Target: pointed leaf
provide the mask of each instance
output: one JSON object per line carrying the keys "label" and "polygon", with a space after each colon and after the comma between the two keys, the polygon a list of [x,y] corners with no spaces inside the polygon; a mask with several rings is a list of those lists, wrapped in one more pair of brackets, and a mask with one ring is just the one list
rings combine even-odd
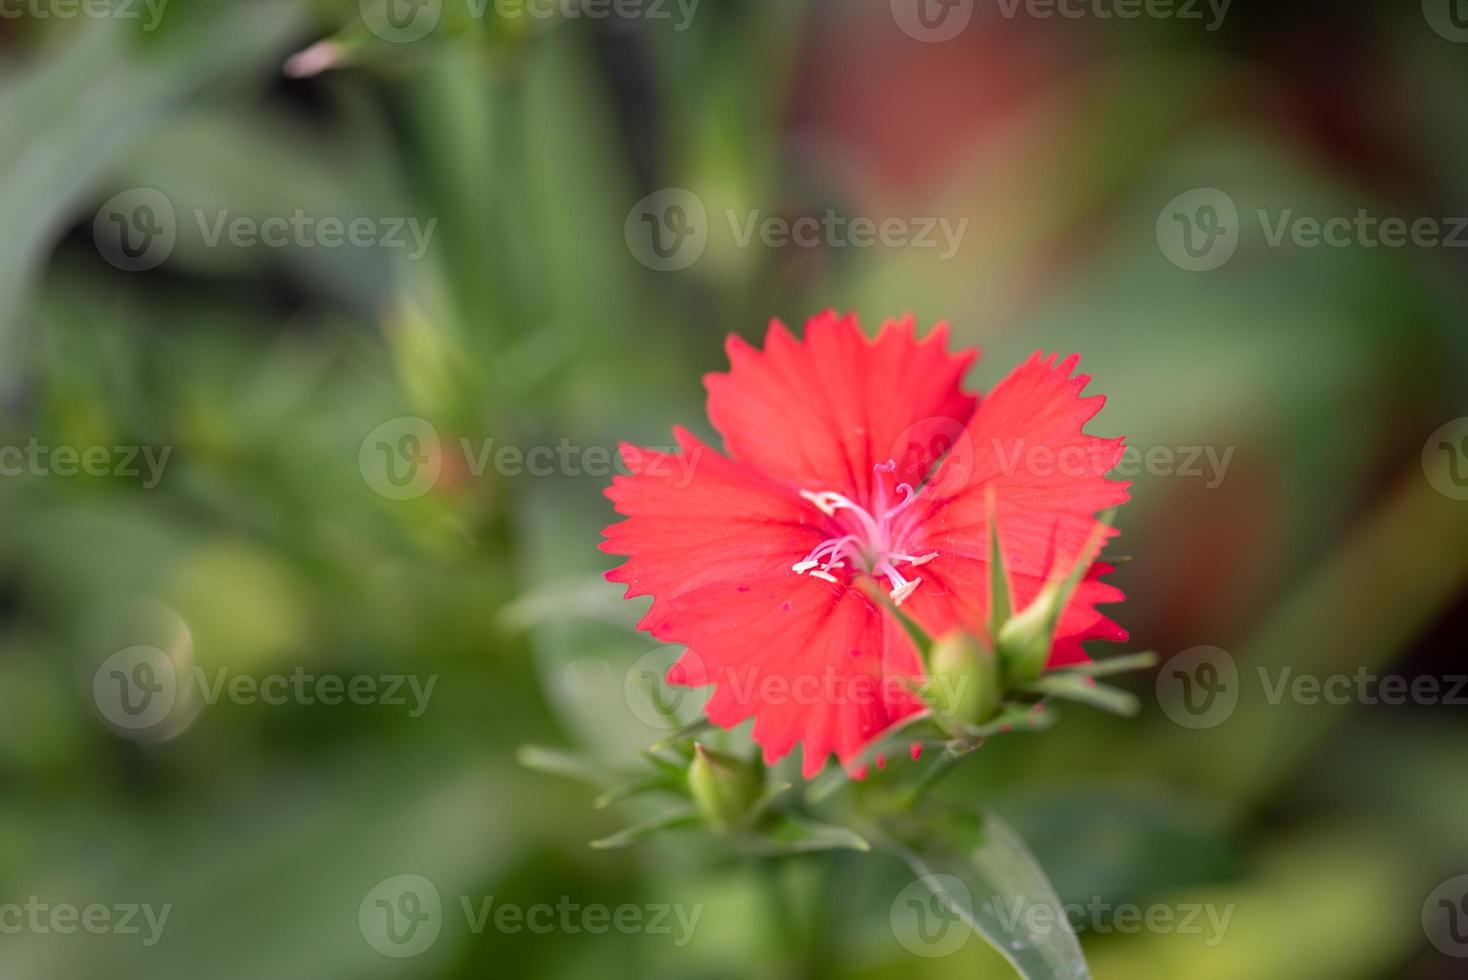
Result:
{"label": "pointed leaf", "polygon": [[640,843],[663,831],[698,825],[702,819],[692,807],[681,807],[666,812],[634,825],[607,837],[591,842],[590,847],[600,850],[619,849]]}
{"label": "pointed leaf", "polygon": [[784,814],[769,826],[750,836],[746,846],[750,852],[765,855],[783,855],[833,850],[869,851],[871,844],[854,830],[838,825],[819,822],[798,815]]}
{"label": "pointed leaf", "polygon": [[623,777],[618,773],[588,757],[556,748],[532,745],[524,745],[517,751],[517,759],[524,767],[543,773],[573,779],[602,787]]}
{"label": "pointed leaf", "polygon": [[1159,657],[1155,651],[1146,651],[1137,653],[1118,656],[1076,664],[1063,668],[1063,672],[1082,676],[1099,677],[1134,671],[1151,669],[1159,663]]}
{"label": "pointed leaf", "polygon": [[[1025,980],[1089,980],[1090,974],[1081,947],[1049,880],[1019,836],[994,814],[945,811],[916,828],[909,827],[903,840],[890,842],[918,879],[912,887],[917,893],[910,900],[923,918],[921,929],[930,929],[935,914],[939,924],[967,925],[1006,958]],[[932,943],[932,934],[924,932],[920,939]],[[933,900],[926,904],[920,895],[931,893]]]}
{"label": "pointed leaf", "polygon": [[1073,701],[1126,717],[1136,716],[1140,708],[1140,703],[1134,695],[1110,686],[1098,684],[1093,678],[1062,674],[1045,676],[1025,686],[1025,690],[1051,697],[1057,697]]}
{"label": "pointed leaf", "polygon": [[677,784],[666,775],[661,774],[621,783],[606,790],[593,801],[593,808],[603,809],[616,802],[652,792],[663,791],[675,791]]}

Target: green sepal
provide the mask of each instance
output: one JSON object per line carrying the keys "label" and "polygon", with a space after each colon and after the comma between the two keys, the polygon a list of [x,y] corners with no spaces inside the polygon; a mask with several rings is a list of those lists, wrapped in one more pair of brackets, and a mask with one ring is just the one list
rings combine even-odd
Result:
{"label": "green sepal", "polygon": [[1024,690],[1049,697],[1056,697],[1084,704],[1126,717],[1134,717],[1140,709],[1140,703],[1134,695],[1113,687],[1097,683],[1093,678],[1064,673],[1051,673],[1022,686]]}
{"label": "green sepal", "polygon": [[743,848],[750,853],[766,856],[786,855],[835,850],[870,851],[872,846],[862,835],[847,827],[813,820],[803,816],[785,813],[773,819],[753,833],[746,835],[742,841]]}
{"label": "green sepal", "polygon": [[1159,662],[1158,654],[1154,651],[1145,651],[1065,666],[1061,672],[1090,677],[1100,677],[1140,670],[1147,670],[1156,667]]}

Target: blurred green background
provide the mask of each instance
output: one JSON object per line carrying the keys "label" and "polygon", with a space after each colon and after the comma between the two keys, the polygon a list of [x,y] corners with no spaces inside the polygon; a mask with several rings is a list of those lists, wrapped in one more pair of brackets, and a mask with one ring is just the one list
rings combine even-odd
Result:
{"label": "blurred green background", "polygon": [[[0,4],[0,447],[105,447],[101,472],[68,475],[58,455],[0,478],[0,903],[170,905],[161,938],[24,928],[0,933],[0,977],[1009,977],[977,938],[949,955],[916,955],[898,942],[891,907],[912,876],[894,861],[842,853],[760,865],[733,860],[696,835],[606,854],[586,846],[639,814],[516,763],[518,746],[538,742],[623,760],[662,735],[635,679],[672,657],[632,628],[641,610],[600,579],[608,452],[624,439],[666,447],[674,422],[706,434],[700,375],[723,368],[725,334],[759,337],[771,315],[795,324],[828,305],[858,311],[867,327],[909,311],[985,351],[969,383],[986,389],[1035,348],[1077,353],[1109,403],[1092,428],[1147,450],[1212,449],[1224,470],[1140,472],[1119,522],[1128,649],[1224,648],[1238,665],[1242,698],[1227,720],[1199,730],[1173,723],[1147,675],[1125,680],[1148,707],[1132,722],[1069,708],[1054,733],[996,740],[941,788],[944,797],[992,806],[1022,831],[1067,901],[1232,908],[1224,942],[1160,931],[1082,937],[1097,977],[1131,980],[1448,978],[1463,968],[1423,927],[1435,887],[1468,871],[1468,759],[1462,706],[1270,703],[1255,670],[1442,677],[1460,673],[1468,607],[1468,508],[1429,437],[1468,410],[1465,252],[1452,246],[1272,246],[1255,215],[1468,216],[1468,18],[1447,3],[1285,2],[1189,16],[1038,16],[1034,5],[978,1],[933,9],[960,29],[939,41],[902,0],[646,3],[600,18],[578,3],[541,18],[518,4],[178,0],[81,9],[62,0]],[[724,215],[823,216],[967,221],[959,248],[739,243]],[[702,907],[694,935],[473,930],[459,907],[495,902]],[[212,677],[292,675],[433,679],[428,703],[309,704],[196,698],[193,667]],[[430,879],[444,903],[438,940],[410,959],[375,950],[358,911],[378,883],[404,873]],[[162,648],[180,670],[177,702],[164,723],[129,730],[94,695],[109,659],[136,646]],[[1210,272],[1182,269],[1166,244],[1170,202],[1199,187],[1221,190],[1237,207],[1237,253]],[[705,207],[706,246],[686,268],[660,272],[636,240],[641,202],[671,187]],[[300,214],[407,241],[333,246],[294,233],[279,247],[212,230]],[[400,488],[375,460],[379,444],[423,450],[437,478]],[[464,456],[488,448],[571,447],[546,474]],[[122,466],[127,447],[168,456],[156,480]]]}

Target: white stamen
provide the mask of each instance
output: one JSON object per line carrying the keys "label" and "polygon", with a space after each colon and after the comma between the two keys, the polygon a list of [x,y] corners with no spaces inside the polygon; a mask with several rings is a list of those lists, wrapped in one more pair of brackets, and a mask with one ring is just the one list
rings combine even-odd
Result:
{"label": "white stamen", "polygon": [[898,499],[892,507],[886,507],[888,496],[882,476],[896,473],[896,463],[890,460],[874,467],[874,510],[880,519],[870,510],[838,492],[800,491],[800,496],[814,505],[827,517],[837,518],[847,533],[824,540],[803,559],[790,567],[797,574],[806,574],[833,583],[840,583],[831,570],[846,567],[848,558],[869,574],[888,578],[892,600],[899,605],[913,593],[922,582],[921,577],[909,581],[895,566],[896,562],[918,567],[939,556],[936,551],[915,556],[895,550],[906,535],[906,527],[894,525],[893,519],[910,505],[918,494],[909,483],[897,484],[894,491]]}
{"label": "white stamen", "polygon": [[828,500],[832,496],[840,496],[823,493],[817,493],[801,490],[800,496],[814,504],[819,509],[828,516],[834,516],[835,512],[834,505]]}
{"label": "white stamen", "polygon": [[899,606],[915,591],[922,581],[921,577],[909,581],[892,590],[890,594],[895,604]]}

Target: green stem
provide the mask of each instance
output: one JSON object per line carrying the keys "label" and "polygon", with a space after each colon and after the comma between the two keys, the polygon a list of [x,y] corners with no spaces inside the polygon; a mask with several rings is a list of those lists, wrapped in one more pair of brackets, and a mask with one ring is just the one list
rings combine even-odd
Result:
{"label": "green stem", "polygon": [[769,898],[767,906],[771,916],[771,928],[775,937],[780,959],[778,975],[794,975],[797,965],[804,960],[804,945],[794,909],[784,886],[781,863],[777,860],[767,860],[759,862],[759,872]]}

